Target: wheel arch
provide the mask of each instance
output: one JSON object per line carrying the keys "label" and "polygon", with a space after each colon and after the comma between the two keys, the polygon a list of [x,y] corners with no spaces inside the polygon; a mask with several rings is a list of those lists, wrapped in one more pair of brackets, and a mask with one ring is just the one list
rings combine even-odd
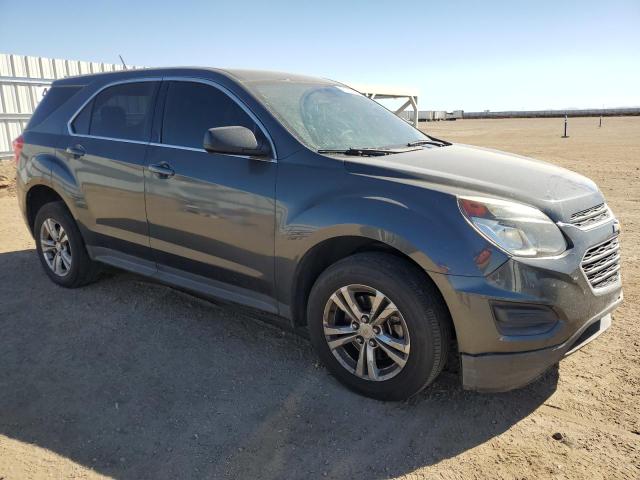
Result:
{"label": "wheel arch", "polygon": [[25,196],[27,220],[28,226],[32,234],[34,234],[34,225],[36,216],[38,212],[45,204],[56,201],[62,202],[68,210],[68,206],[60,194],[55,189],[48,185],[42,184],[36,184],[27,191]]}
{"label": "wheel arch", "polygon": [[440,296],[445,307],[448,312],[448,306],[440,289],[432,279],[425,265],[411,256],[411,249],[406,250],[407,245],[393,245],[378,238],[374,237],[351,234],[330,237],[318,242],[308,249],[297,264],[291,285],[291,315],[294,325],[298,327],[306,326],[307,322],[306,307],[312,287],[321,274],[332,265],[341,260],[357,253],[372,252],[381,252],[391,255],[416,267],[424,277],[425,281],[431,283]]}

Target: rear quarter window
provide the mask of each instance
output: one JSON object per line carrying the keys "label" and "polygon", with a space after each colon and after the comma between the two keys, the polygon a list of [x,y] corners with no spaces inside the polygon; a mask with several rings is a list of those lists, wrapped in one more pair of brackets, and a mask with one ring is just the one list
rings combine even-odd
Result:
{"label": "rear quarter window", "polygon": [[75,118],[72,123],[71,126],[73,133],[85,135],[89,134],[89,129],[92,110],[93,105],[93,101],[89,102]]}
{"label": "rear quarter window", "polygon": [[47,91],[43,99],[42,99],[28,122],[27,129],[31,129],[40,124],[55,111],[65,103],[83,87],[77,86],[52,86]]}

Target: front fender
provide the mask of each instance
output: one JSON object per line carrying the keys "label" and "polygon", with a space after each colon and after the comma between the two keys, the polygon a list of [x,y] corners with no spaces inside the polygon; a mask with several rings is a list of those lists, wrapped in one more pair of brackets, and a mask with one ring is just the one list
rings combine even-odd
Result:
{"label": "front fender", "polygon": [[299,258],[316,245],[331,238],[343,236],[359,236],[379,241],[398,250],[408,256],[428,272],[472,276],[483,276],[493,271],[507,260],[507,256],[471,229],[460,213],[454,197],[438,192],[424,192],[434,198],[419,207],[400,201],[379,196],[362,196],[348,195],[337,197],[302,212],[284,227],[284,237],[295,244],[295,258]]}
{"label": "front fender", "polygon": [[380,242],[403,253],[429,273],[471,276],[483,276],[493,271],[507,260],[507,256],[471,229],[460,213],[454,197],[438,192],[422,190],[422,197],[426,200],[420,205],[410,205],[405,201],[373,195],[362,196],[355,193],[330,196],[326,202],[315,202],[308,208],[297,211],[295,216],[288,217],[285,211],[279,227],[276,248],[278,291],[284,304],[289,304],[288,292],[293,291],[297,268],[306,254],[325,241],[342,237],[360,237]]}

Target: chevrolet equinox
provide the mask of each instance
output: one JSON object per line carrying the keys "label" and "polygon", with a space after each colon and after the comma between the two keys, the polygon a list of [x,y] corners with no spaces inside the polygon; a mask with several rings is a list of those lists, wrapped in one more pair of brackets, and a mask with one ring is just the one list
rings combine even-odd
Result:
{"label": "chevrolet equinox", "polygon": [[442,370],[452,346],[458,353],[463,388],[499,392],[523,386],[609,328],[612,312],[622,301],[617,221],[594,182],[580,175],[544,162],[491,150],[446,142],[422,133],[374,101],[335,81],[282,73],[198,68],[135,70],[55,80],[14,146],[20,209],[36,243],[38,257],[51,281],[71,289],[95,280],[101,264],[113,265],[204,296],[218,298],[270,313],[273,320],[297,330],[305,327],[317,354],[336,378],[355,391],[380,399],[405,399],[431,384]]}

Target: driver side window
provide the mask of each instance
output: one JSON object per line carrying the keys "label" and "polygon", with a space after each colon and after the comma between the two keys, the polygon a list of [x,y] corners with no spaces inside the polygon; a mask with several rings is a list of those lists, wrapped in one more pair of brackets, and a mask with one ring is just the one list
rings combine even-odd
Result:
{"label": "driver side window", "polygon": [[183,81],[171,81],[167,91],[162,128],[162,144],[202,149],[203,145],[204,133],[211,128],[229,126],[243,126],[253,131],[258,141],[267,142],[261,130],[251,118],[238,104],[222,91],[210,85],[195,82]]}

